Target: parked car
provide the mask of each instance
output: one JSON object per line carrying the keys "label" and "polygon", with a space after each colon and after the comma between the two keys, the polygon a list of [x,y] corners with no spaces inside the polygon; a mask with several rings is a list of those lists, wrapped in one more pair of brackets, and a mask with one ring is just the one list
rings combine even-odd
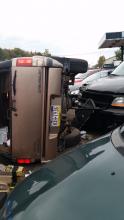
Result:
{"label": "parked car", "polygon": [[98,79],[106,77],[112,72],[112,68],[111,70],[107,69],[109,70],[104,70],[100,71],[88,76],[89,77],[87,77],[81,82],[73,86],[73,90],[71,90],[71,95],[75,95],[79,94],[79,89],[80,87],[89,85],[97,81]]}
{"label": "parked car", "polygon": [[96,72],[100,71],[100,69],[89,69],[86,73],[82,74],[83,73],[78,73],[75,77],[74,83],[76,84],[77,83],[81,82],[86,78]]}
{"label": "parked car", "polygon": [[81,82],[88,76],[88,72],[87,72],[83,74],[82,73],[78,73],[75,77],[74,82],[76,84]]}
{"label": "parked car", "polygon": [[83,74],[79,73],[75,76],[74,85],[70,85],[69,88],[70,92],[74,91],[80,88],[84,80],[85,79],[91,75],[101,70],[97,69],[91,69],[93,70],[88,70],[87,72]]}
{"label": "parked car", "polygon": [[31,220],[57,220],[55,219],[64,220],[123,220],[124,218],[124,141],[124,126],[121,126],[112,132],[85,145],[82,145],[50,162],[46,165],[42,167],[24,180],[21,184],[19,184],[9,196],[0,213],[0,219],[5,220],[9,219],[16,220],[30,219]]}
{"label": "parked car", "polygon": [[120,60],[114,60],[113,63],[107,63],[103,64],[102,69],[114,69],[121,64],[122,61]]}
{"label": "parked car", "polygon": [[91,84],[86,87],[82,87],[81,91],[82,95],[80,98],[80,103],[81,101],[82,105],[86,107],[85,104],[87,100],[91,100],[92,103],[90,107],[88,106],[88,110],[91,106],[94,110],[94,113],[96,113],[96,116],[104,117],[104,121],[111,118],[112,123],[120,123],[122,124],[124,120],[124,62],[123,62],[107,77],[98,80]]}

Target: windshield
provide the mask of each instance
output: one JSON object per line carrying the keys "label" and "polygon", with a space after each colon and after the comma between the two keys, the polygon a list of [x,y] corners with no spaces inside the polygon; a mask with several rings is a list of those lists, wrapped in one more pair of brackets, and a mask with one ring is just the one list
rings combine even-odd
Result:
{"label": "windshield", "polygon": [[124,76],[124,62],[122,62],[111,74],[113,75]]}
{"label": "windshield", "polygon": [[83,79],[87,77],[88,73],[87,72],[83,74],[81,73],[77,74],[75,77],[75,79]]}
{"label": "windshield", "polygon": [[95,73],[91,75],[85,79],[83,80],[83,84],[85,84],[96,80],[100,78],[108,76],[108,72],[106,71],[102,71]]}
{"label": "windshield", "polygon": [[88,72],[81,74],[83,73],[78,73],[75,77],[75,79],[84,79],[89,76],[97,72],[99,72],[99,69],[93,69],[91,70],[86,71]]}

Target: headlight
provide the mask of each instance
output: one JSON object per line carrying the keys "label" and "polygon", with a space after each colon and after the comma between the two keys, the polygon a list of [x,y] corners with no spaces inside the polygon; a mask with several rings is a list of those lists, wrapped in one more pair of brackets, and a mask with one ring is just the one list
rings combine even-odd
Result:
{"label": "headlight", "polygon": [[111,105],[111,106],[116,107],[124,107],[124,97],[118,97],[114,99]]}
{"label": "headlight", "polygon": [[74,95],[78,95],[79,94],[79,90],[74,90],[76,91],[72,91],[71,94]]}

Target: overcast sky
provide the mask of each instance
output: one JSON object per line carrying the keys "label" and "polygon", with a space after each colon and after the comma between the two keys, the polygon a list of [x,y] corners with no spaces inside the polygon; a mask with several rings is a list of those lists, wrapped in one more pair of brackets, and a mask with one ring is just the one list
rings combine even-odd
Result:
{"label": "overcast sky", "polygon": [[0,47],[5,48],[10,48],[19,47],[26,50],[39,51],[43,52],[45,49],[49,49],[50,52],[54,55],[66,56],[70,57],[83,58],[88,60],[90,64],[96,63],[99,56],[104,55],[107,57],[114,55],[113,49],[98,50],[98,44],[102,37],[105,32],[124,31],[124,0],[120,0],[116,1],[112,0],[19,0],[0,0]]}

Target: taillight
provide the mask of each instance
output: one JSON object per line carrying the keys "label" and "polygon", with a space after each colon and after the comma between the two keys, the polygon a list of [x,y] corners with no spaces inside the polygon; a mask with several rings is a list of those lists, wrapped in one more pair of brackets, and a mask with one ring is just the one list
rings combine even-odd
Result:
{"label": "taillight", "polygon": [[31,160],[30,159],[22,158],[24,159],[21,158],[19,159],[17,159],[17,163],[20,164],[30,164],[31,162]]}
{"label": "taillight", "polygon": [[16,66],[24,66],[28,67],[32,66],[32,58],[18,58],[16,61]]}
{"label": "taillight", "polygon": [[75,78],[74,83],[78,83],[83,81],[80,79],[76,79]]}

